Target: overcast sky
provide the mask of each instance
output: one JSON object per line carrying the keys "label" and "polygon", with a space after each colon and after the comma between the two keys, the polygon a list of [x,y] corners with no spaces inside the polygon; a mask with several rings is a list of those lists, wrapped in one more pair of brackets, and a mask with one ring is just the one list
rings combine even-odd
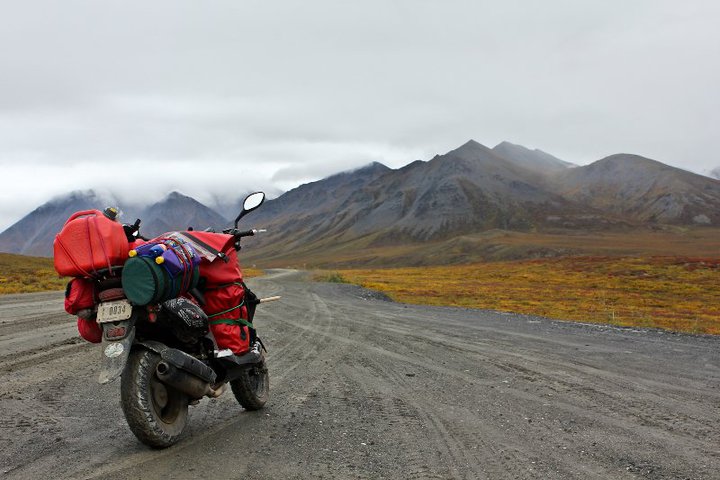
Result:
{"label": "overcast sky", "polygon": [[209,203],[212,193],[222,196],[257,188],[278,191],[377,160],[393,168],[451,150],[471,138],[491,147],[504,140],[540,149],[571,162],[585,164],[617,152],[635,153],[697,172],[720,166],[717,146],[720,117],[720,3],[716,0],[551,0],[537,1],[367,0],[179,1],[21,0],[0,3],[0,106],[1,230],[54,195],[76,189],[109,189],[140,200],[154,200],[175,189]]}

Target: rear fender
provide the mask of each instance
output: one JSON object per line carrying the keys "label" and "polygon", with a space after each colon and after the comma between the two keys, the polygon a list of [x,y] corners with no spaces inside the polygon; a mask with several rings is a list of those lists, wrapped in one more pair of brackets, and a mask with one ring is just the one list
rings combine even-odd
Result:
{"label": "rear fender", "polygon": [[122,373],[127,362],[135,336],[135,314],[134,312],[130,319],[122,321],[101,324],[102,332],[102,341],[101,368],[98,380],[99,384],[105,384],[118,378]]}

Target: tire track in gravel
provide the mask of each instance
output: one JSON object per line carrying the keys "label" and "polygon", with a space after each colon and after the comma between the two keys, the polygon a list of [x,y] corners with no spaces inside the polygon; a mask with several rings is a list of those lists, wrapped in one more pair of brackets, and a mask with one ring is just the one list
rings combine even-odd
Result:
{"label": "tire track in gravel", "polygon": [[[461,354],[471,353],[477,356],[479,361],[494,365],[498,370],[521,376],[525,379],[532,382],[540,380],[546,385],[556,385],[555,392],[572,391],[577,395],[584,397],[588,404],[597,403],[608,414],[612,412],[624,411],[637,418],[649,426],[654,425],[663,428],[677,428],[676,423],[680,418],[694,435],[701,431],[705,440],[715,432],[715,426],[707,420],[706,412],[707,406],[705,402],[695,409],[694,401],[688,399],[687,393],[698,394],[698,390],[687,388],[679,390],[678,385],[661,382],[653,382],[647,387],[642,386],[645,380],[639,377],[629,386],[627,376],[623,377],[612,372],[604,371],[587,364],[550,362],[537,356],[530,356],[525,353],[511,353],[475,343],[465,342],[461,339],[446,341],[439,332],[435,342],[448,350],[453,350]],[[609,392],[618,391],[625,391],[630,388],[640,390],[649,397],[644,406],[638,402],[627,404],[626,400],[616,398]],[[414,333],[418,328],[379,327],[385,331],[402,334],[405,344],[413,344],[424,338]],[[676,411],[681,406],[684,412],[676,413],[670,423],[663,423],[665,411],[652,405],[654,403],[666,403],[670,400],[678,401],[682,403],[674,405]],[[604,384],[602,389],[594,388],[590,384],[577,389],[578,384],[587,383],[587,377],[602,378]],[[532,369],[507,360],[500,362],[495,358],[510,356],[541,368]],[[709,400],[720,408],[720,391]],[[558,372],[551,377],[544,373],[553,370]],[[677,390],[674,394],[667,390]],[[687,410],[692,410],[692,417]]]}
{"label": "tire track in gravel", "polygon": [[[52,313],[33,315],[27,318],[3,318],[0,322],[0,336],[2,336],[34,330],[40,327],[52,326],[60,324],[68,324],[70,319],[75,318],[63,313],[54,312]],[[62,309],[62,304],[59,305]]]}
{"label": "tire track in gravel", "polygon": [[[505,460],[502,455],[497,455],[497,445],[482,441],[475,431],[458,430],[456,424],[451,428],[439,413],[446,407],[441,401],[430,403],[424,395],[417,395],[417,387],[414,381],[415,374],[404,374],[399,371],[416,369],[429,370],[439,370],[431,358],[420,362],[389,362],[366,347],[363,351],[377,355],[362,355],[357,362],[364,368],[364,378],[372,378],[374,383],[383,381],[385,394],[391,395],[400,413],[400,418],[410,415],[418,420],[421,427],[442,453],[442,457],[451,460],[445,464],[447,469],[440,472],[433,472],[439,478],[493,478],[481,473],[491,467],[489,471],[519,478],[523,478],[520,471],[512,468],[512,463]],[[376,320],[352,320],[346,312],[338,308],[338,320],[342,323],[360,324],[367,327],[368,331],[379,330],[386,334],[393,334],[392,338],[384,338],[395,344],[404,343],[417,344],[417,339],[426,339],[413,333],[418,329],[403,329],[384,326]],[[476,377],[463,375],[455,371],[443,367],[442,374],[450,372],[467,380],[478,381]],[[423,477],[429,474],[427,468],[417,470]],[[492,451],[492,455],[477,455],[478,451]],[[442,345],[442,338],[438,336],[438,343]],[[466,353],[463,349],[457,348],[459,352]],[[371,342],[362,342],[367,346]],[[444,462],[433,462],[437,465]],[[412,464],[417,465],[417,461]]]}
{"label": "tire track in gravel", "polygon": [[81,351],[87,351],[89,347],[85,341],[76,336],[68,339],[45,346],[23,351],[20,354],[16,353],[0,356],[0,370],[4,370],[11,372],[30,366],[34,366],[53,361]]}
{"label": "tire track in gravel", "polygon": [[[279,315],[269,318],[268,322],[279,323],[287,328],[284,332],[285,342],[271,348],[267,355],[268,364],[277,363],[273,369],[279,372],[273,375],[275,381],[280,382],[310,358],[317,357],[318,345],[311,342],[313,335],[327,333],[330,327],[329,316],[326,310],[322,308],[322,300],[316,299],[311,304],[311,308],[292,320],[288,320]],[[304,322],[305,328],[299,328],[297,322]],[[307,343],[312,344],[309,349]]]}
{"label": "tire track in gravel", "polygon": [[[430,438],[435,446],[439,448],[442,456],[451,459],[451,466],[469,465],[469,459],[463,455],[465,451],[432,412],[433,408],[429,409],[419,406],[417,402],[407,402],[408,395],[402,394],[410,391],[407,384],[405,375],[400,376],[396,373],[403,363],[391,363],[382,358],[376,359],[377,353],[371,346],[371,342],[363,342],[365,348],[356,349],[360,354],[356,361],[363,369],[362,376],[358,376],[358,380],[371,378],[373,384],[383,382],[383,393],[391,396],[394,406],[402,413],[401,418],[409,416],[418,420],[420,428],[425,430],[425,434],[430,433]],[[335,309],[338,313],[338,321],[345,324],[353,323],[363,325],[372,333],[379,323],[370,324],[365,321],[356,321],[340,309]],[[459,479],[465,477],[454,468],[449,466],[444,472],[435,472],[441,477]],[[413,463],[409,467],[417,469],[417,462]],[[387,328],[376,328],[384,332],[389,333]]]}
{"label": "tire track in gravel", "polygon": [[[372,375],[375,380],[384,380],[387,390],[398,396],[393,399],[403,406],[403,411],[411,411],[416,418],[420,419],[421,426],[426,429],[425,436],[434,442],[445,461],[436,461],[436,465],[445,464],[446,470],[434,473],[440,478],[495,478],[499,475],[504,475],[514,478],[524,478],[523,472],[513,466],[520,463],[516,456],[500,451],[505,445],[483,440],[484,433],[496,438],[500,432],[491,425],[484,425],[482,434],[473,429],[467,429],[446,413],[449,406],[441,396],[431,399],[423,395],[418,395],[417,373],[407,374],[400,371],[420,371],[426,374],[437,373],[437,368],[430,362],[418,365],[417,363],[395,364],[376,358],[371,361],[365,357],[361,363]],[[442,381],[444,375],[432,378]],[[467,377],[477,381],[478,377]]]}

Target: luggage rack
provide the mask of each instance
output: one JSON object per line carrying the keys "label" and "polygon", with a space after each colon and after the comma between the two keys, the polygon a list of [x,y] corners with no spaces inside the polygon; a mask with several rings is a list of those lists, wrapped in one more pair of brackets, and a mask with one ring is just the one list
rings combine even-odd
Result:
{"label": "luggage rack", "polygon": [[95,279],[97,283],[98,289],[100,292],[111,289],[122,288],[121,277],[120,272],[123,267],[113,267],[113,269],[104,269],[98,270]]}
{"label": "luggage rack", "polygon": [[124,266],[114,266],[110,268],[104,268],[96,270],[94,277],[97,279],[102,278],[101,282],[104,280],[108,280],[116,278],[120,279],[120,274]]}

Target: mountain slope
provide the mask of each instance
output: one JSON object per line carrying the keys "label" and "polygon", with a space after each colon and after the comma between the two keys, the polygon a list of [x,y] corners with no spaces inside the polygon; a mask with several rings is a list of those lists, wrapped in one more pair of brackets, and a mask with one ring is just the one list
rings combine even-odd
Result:
{"label": "mountain slope", "polygon": [[162,200],[144,209],[141,215],[141,234],[149,238],[154,237],[166,232],[177,230],[184,230],[190,227],[200,230],[210,227],[218,229],[228,226],[229,221],[208,207],[190,197],[181,194],[177,192],[172,192]]}
{"label": "mountain slope", "polygon": [[267,201],[252,217],[253,222],[269,226],[271,237],[282,238],[285,243],[300,240],[307,242],[327,234],[331,230],[337,230],[339,224],[347,226],[352,223],[354,214],[347,209],[346,205],[350,199],[369,184],[393,171],[382,164],[376,162],[359,169],[340,173],[319,181],[302,185],[273,200]]}
{"label": "mountain slope", "polygon": [[617,154],[605,158],[587,166],[577,168],[566,171],[555,177],[553,183],[557,191],[568,199],[639,221],[682,224],[720,224],[720,181],[663,164],[637,155]]}
{"label": "mountain slope", "polygon": [[569,202],[543,188],[540,175],[498,156],[490,149],[474,141],[470,141],[462,146],[428,162],[416,163],[392,173],[369,185],[366,191],[360,191],[353,198],[358,209],[364,204],[362,216],[352,229],[360,234],[366,234],[377,228],[388,229],[386,237],[399,236],[419,240],[449,236],[488,228],[528,229],[544,222],[548,214],[565,214],[580,210]]}
{"label": "mountain slope", "polygon": [[361,188],[371,181],[392,170],[386,166],[376,162],[355,170],[339,173],[318,181],[302,185],[285,193],[276,199],[266,202],[259,213],[264,216],[273,217],[280,215],[291,217],[300,216],[307,212],[334,211],[353,194],[356,190]]}
{"label": "mountain slope", "polygon": [[116,204],[112,198],[99,195],[92,190],[82,192],[77,191],[61,197],[56,198],[40,206],[0,234],[0,251],[33,256],[51,256],[54,237],[60,230],[70,215],[78,211],[92,209],[102,209],[106,206]]}
{"label": "mountain slope", "polygon": [[513,144],[509,142],[502,142],[492,149],[493,153],[510,161],[516,165],[545,175],[559,172],[577,166],[573,164],[559,159],[549,154],[538,149],[532,150],[520,145]]}
{"label": "mountain slope", "polygon": [[439,240],[494,228],[527,231],[552,223],[552,219],[591,218],[595,225],[600,217],[594,209],[581,206],[545,189],[543,176],[497,155],[490,149],[473,140],[458,148],[427,162],[417,161],[397,170],[378,165],[352,172],[348,172],[300,187],[270,202],[248,221],[269,230],[263,241],[268,247],[257,253],[264,258],[283,256],[284,253],[302,255],[311,252],[348,249]]}

